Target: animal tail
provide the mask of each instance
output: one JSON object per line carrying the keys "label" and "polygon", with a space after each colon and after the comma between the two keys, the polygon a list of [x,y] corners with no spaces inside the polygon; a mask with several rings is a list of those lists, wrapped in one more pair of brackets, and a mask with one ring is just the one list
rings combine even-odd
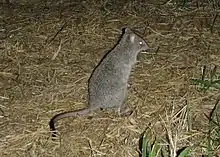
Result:
{"label": "animal tail", "polygon": [[64,112],[56,115],[50,120],[49,125],[50,129],[52,133],[52,137],[56,137],[56,131],[55,124],[58,120],[69,117],[78,117],[86,115],[90,113],[93,109],[89,108],[85,108],[87,109],[82,109],[74,111]]}

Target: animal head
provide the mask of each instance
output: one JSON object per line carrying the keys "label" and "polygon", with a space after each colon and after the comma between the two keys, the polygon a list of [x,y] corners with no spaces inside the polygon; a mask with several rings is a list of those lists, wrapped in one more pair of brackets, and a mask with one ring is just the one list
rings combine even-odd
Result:
{"label": "animal head", "polygon": [[143,51],[149,49],[148,45],[145,41],[145,40],[135,33],[129,28],[126,28],[125,31],[124,35],[125,35],[126,40],[127,44],[131,47],[130,48],[138,53],[138,52]]}

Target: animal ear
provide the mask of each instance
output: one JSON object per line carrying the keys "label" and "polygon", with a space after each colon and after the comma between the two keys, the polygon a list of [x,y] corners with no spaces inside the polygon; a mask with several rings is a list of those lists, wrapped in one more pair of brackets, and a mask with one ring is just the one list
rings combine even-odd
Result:
{"label": "animal ear", "polygon": [[128,27],[126,28],[125,29],[125,33],[131,33],[132,32],[130,28]]}
{"label": "animal ear", "polygon": [[128,42],[134,43],[135,39],[135,35],[132,30],[128,27],[126,27],[124,31],[125,31],[125,34],[127,34],[127,39],[130,41]]}
{"label": "animal ear", "polygon": [[133,43],[134,43],[135,39],[135,34],[130,34],[129,37],[130,42]]}

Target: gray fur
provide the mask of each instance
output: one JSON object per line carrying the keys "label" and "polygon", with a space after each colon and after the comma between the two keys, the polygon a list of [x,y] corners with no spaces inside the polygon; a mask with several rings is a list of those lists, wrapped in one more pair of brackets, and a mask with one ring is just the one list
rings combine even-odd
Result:
{"label": "gray fur", "polygon": [[126,27],[125,32],[120,41],[112,51],[110,51],[94,71],[89,81],[89,107],[100,108],[122,107],[123,104],[126,97],[127,89],[128,82],[132,67],[136,63],[136,59],[139,52],[148,49],[148,45],[143,39],[128,28]]}

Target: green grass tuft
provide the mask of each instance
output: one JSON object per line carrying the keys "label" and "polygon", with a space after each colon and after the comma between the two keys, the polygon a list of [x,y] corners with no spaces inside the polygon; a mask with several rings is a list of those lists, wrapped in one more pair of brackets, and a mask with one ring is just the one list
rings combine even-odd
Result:
{"label": "green grass tuft", "polygon": [[[157,139],[155,139],[152,143],[151,140],[148,139],[150,139],[149,134],[146,130],[142,138],[141,156],[142,157],[158,157],[160,153],[162,155],[160,156],[167,157],[171,155],[169,154],[168,156],[166,152],[165,154],[163,150],[162,152],[162,148],[164,150],[162,146],[160,145],[159,144],[159,140]],[[191,151],[190,147],[186,147],[178,151],[178,155],[175,157],[189,157],[189,154]]]}
{"label": "green grass tuft", "polygon": [[205,79],[206,73],[207,69],[206,71],[206,66],[204,66],[203,69],[202,78],[200,79],[191,79],[192,84],[199,86],[199,87],[202,91],[206,91],[211,88],[220,89],[220,76],[217,76],[216,72],[217,68],[217,66],[216,66],[212,69],[210,73],[210,77],[209,79]]}
{"label": "green grass tuft", "polygon": [[158,139],[154,140],[153,144],[149,139],[149,137],[148,132],[145,132],[142,138],[143,138],[142,141],[142,157],[157,157],[160,150],[160,146],[158,144],[158,140],[156,140]]}
{"label": "green grass tuft", "polygon": [[178,156],[179,157],[189,157],[189,154],[191,150],[189,147],[187,147],[183,149]]}
{"label": "green grass tuft", "polygon": [[218,99],[216,102],[214,107],[212,111],[211,112],[209,117],[207,116],[209,119],[209,129],[207,138],[206,142],[205,153],[204,157],[213,157],[218,155],[219,157],[220,149],[220,115],[219,110],[220,112],[220,108],[219,104],[220,100]]}

